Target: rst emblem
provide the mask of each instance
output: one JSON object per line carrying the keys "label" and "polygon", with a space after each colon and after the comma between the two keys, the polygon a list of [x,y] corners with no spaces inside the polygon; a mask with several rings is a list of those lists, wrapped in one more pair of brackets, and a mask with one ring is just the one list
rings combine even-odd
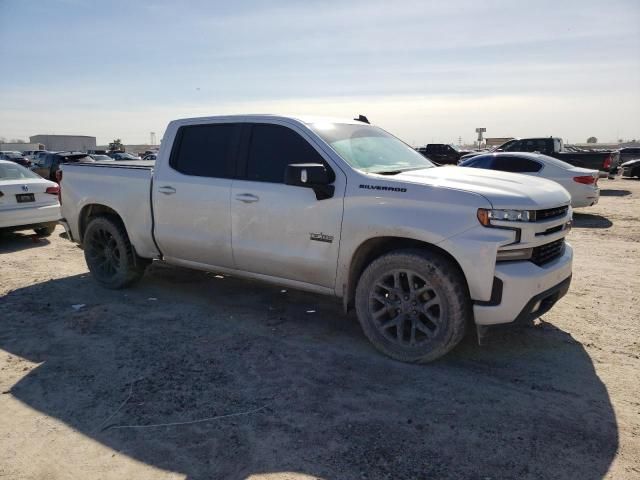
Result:
{"label": "rst emblem", "polygon": [[21,186],[22,191],[27,192],[28,192],[29,189],[27,185],[22,185],[22,188]]}
{"label": "rst emblem", "polygon": [[324,242],[328,243],[332,243],[335,236],[323,234],[322,232],[319,233],[310,233],[310,240]]}

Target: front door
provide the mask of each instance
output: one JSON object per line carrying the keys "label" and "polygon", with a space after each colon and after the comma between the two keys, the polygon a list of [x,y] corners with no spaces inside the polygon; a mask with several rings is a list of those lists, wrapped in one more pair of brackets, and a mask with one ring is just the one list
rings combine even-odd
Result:
{"label": "front door", "polygon": [[156,240],[165,258],[178,263],[191,262],[206,265],[233,268],[231,247],[230,194],[239,126],[229,123],[190,125],[180,127],[174,141],[174,147],[169,161],[161,164],[153,185],[154,229]]}
{"label": "front door", "polygon": [[323,163],[331,168],[320,152],[299,133],[286,126],[271,124],[255,124],[245,137],[242,166],[238,179],[234,180],[231,194],[232,240],[236,269],[333,288],[335,283],[346,178],[338,168],[332,168],[336,176],[334,197],[318,201],[313,189],[283,184],[286,165],[298,163]]}

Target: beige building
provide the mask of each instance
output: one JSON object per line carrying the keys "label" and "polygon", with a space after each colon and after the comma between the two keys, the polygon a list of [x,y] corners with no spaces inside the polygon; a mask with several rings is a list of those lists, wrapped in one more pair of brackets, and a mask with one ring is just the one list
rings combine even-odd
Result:
{"label": "beige building", "polygon": [[35,135],[29,137],[31,143],[40,143],[45,145],[45,149],[51,151],[76,151],[85,152],[88,150],[96,150],[96,137],[75,135]]}

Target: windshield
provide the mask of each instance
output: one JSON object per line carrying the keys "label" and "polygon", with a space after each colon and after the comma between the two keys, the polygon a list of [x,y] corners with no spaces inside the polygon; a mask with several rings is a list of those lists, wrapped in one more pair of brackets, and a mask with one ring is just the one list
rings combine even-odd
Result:
{"label": "windshield", "polygon": [[40,176],[25,168],[17,164],[12,163],[10,164],[4,163],[0,163],[0,180],[13,180],[31,178],[41,178]]}
{"label": "windshield", "polygon": [[368,125],[331,123],[315,123],[310,125],[311,129],[325,141],[353,168],[369,173],[377,173],[392,174],[404,171],[435,167],[432,163],[422,155],[406,144],[382,129]]}
{"label": "windshield", "polygon": [[113,160],[112,158],[106,155],[99,155],[93,154],[95,155],[90,155],[91,158],[97,161],[109,161]]}
{"label": "windshield", "polygon": [[575,166],[568,163],[549,156],[540,154],[538,157],[543,160],[547,163],[554,165],[561,168],[569,170],[575,168]]}

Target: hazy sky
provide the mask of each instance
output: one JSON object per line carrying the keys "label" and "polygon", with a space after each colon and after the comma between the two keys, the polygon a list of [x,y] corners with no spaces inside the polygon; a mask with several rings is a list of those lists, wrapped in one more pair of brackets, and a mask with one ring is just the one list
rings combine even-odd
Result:
{"label": "hazy sky", "polygon": [[152,130],[159,140],[169,119],[223,113],[295,113],[353,117],[360,113],[411,143],[472,141],[475,127],[486,127],[488,136],[557,135],[571,142],[584,142],[591,134],[606,142],[619,138],[640,138],[640,0],[572,1],[338,1],[180,1],[0,0],[0,137],[28,139],[29,135],[44,133],[96,135],[100,144],[119,136],[126,143],[147,143]]}

